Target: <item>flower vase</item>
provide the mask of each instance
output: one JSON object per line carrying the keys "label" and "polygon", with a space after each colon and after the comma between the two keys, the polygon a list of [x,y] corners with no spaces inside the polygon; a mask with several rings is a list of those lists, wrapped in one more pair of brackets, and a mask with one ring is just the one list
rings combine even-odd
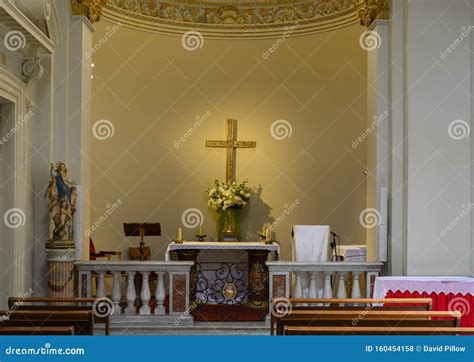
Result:
{"label": "flower vase", "polygon": [[240,241],[240,227],[241,213],[241,209],[229,208],[230,209],[220,210],[219,214],[217,226],[217,231],[218,241]]}

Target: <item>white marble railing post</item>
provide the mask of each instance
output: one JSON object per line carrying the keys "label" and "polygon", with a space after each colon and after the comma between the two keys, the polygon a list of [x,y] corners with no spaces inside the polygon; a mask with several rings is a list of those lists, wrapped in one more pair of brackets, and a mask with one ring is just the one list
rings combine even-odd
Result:
{"label": "white marble railing post", "polygon": [[149,302],[151,298],[151,296],[149,284],[149,272],[141,272],[142,278],[142,284],[140,297],[142,305],[140,308],[139,313],[141,315],[151,315],[150,311]]}
{"label": "white marble railing post", "polygon": [[157,272],[157,285],[155,295],[157,305],[155,309],[155,315],[165,315],[165,311],[164,302],[166,294],[165,292],[164,281],[165,273],[163,272]]}
{"label": "white marble railing post", "polygon": [[317,274],[316,272],[312,272],[308,274],[310,274],[309,293],[308,297],[312,299],[314,299],[318,297],[317,284],[316,280],[317,278]]}
{"label": "white marble railing post", "polygon": [[104,271],[100,271],[99,273],[98,271],[97,290],[97,297],[105,297],[105,276],[106,272]]}
{"label": "white marble railing post", "polygon": [[302,282],[301,273],[297,272],[295,272],[295,285],[294,298],[303,298],[303,291]]}
{"label": "white marble railing post", "polygon": [[113,274],[112,298],[112,301],[114,305],[114,310],[113,315],[121,315],[120,300],[121,300],[120,279],[121,273],[117,271],[114,271]]}
{"label": "white marble railing post", "polygon": [[338,272],[338,281],[337,298],[339,299],[343,299],[347,298],[347,295],[345,281],[345,277],[346,273],[344,272]]}
{"label": "white marble railing post", "polygon": [[135,305],[136,295],[134,279],[136,273],[132,271],[127,273],[127,282],[126,297],[127,305],[125,309],[125,315],[135,315],[136,313],[136,309]]}
{"label": "white marble railing post", "polygon": [[361,293],[359,281],[360,272],[352,272],[353,278],[353,282],[351,294],[351,298],[359,298],[361,297]]}
{"label": "white marble railing post", "polygon": [[323,298],[330,299],[334,296],[333,295],[331,284],[331,277],[333,273],[331,272],[324,272],[324,283],[323,294]]}

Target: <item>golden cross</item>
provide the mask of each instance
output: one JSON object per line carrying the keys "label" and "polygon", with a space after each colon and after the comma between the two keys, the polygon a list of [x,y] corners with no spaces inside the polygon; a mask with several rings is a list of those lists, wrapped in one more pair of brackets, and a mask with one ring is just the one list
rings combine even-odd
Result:
{"label": "golden cross", "polygon": [[250,141],[236,141],[236,124],[237,120],[229,119],[227,121],[227,139],[219,141],[220,140],[209,140],[205,142],[206,147],[226,148],[227,153],[226,162],[226,182],[233,181],[234,179],[234,174],[235,170],[234,165],[235,154],[236,148],[256,148],[256,142]]}

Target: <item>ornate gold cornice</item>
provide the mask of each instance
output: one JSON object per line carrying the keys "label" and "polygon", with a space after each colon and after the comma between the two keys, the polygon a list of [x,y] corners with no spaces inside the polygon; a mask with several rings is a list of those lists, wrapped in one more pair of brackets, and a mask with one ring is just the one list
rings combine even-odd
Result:
{"label": "ornate gold cornice", "polygon": [[73,15],[79,15],[86,16],[92,24],[93,22],[99,21],[102,14],[102,10],[103,6],[107,3],[107,0],[71,0],[72,11]]}
{"label": "ornate gold cornice", "polygon": [[165,0],[161,1],[141,0],[108,0],[104,7],[104,17],[137,28],[150,31],[174,34],[180,34],[184,31],[197,29],[204,35],[210,37],[267,37],[278,36],[289,29],[296,34],[305,34],[336,29],[343,26],[359,23],[369,26],[375,19],[388,18],[388,0],[233,0]]}
{"label": "ornate gold cornice", "polygon": [[358,11],[360,19],[361,25],[368,27],[376,20],[389,20],[389,5],[388,0],[364,0],[364,4]]}

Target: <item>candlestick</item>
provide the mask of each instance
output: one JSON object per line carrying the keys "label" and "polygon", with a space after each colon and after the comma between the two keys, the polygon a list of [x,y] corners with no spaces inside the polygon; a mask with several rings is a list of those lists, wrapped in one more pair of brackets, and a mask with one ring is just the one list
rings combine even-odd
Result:
{"label": "candlestick", "polygon": [[176,240],[174,241],[178,242],[181,242],[182,240],[182,230],[183,229],[179,228],[177,230]]}

